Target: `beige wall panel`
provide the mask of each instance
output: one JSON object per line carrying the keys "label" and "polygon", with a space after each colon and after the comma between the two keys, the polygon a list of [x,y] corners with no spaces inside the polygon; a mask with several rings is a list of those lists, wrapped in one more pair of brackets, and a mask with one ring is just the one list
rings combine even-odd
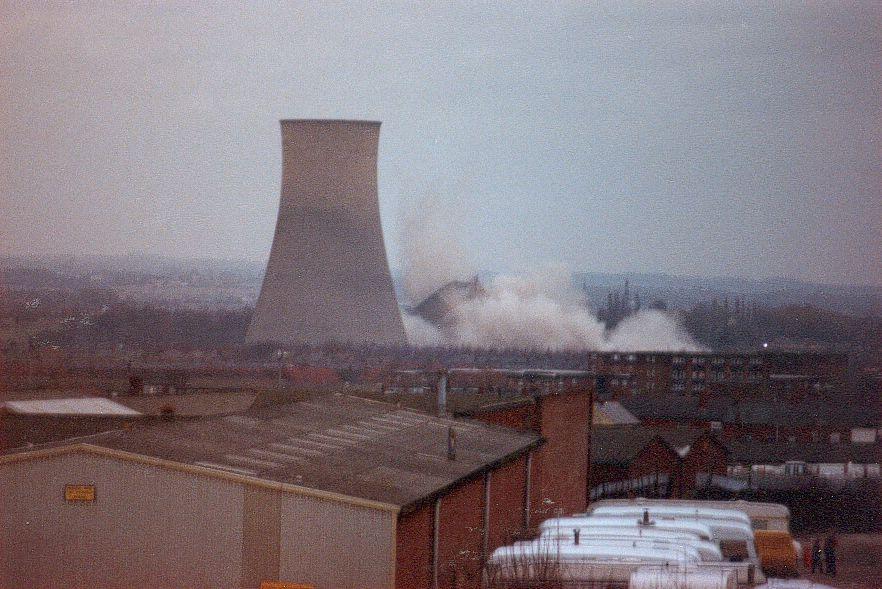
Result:
{"label": "beige wall panel", "polygon": [[[89,454],[76,453],[0,465],[0,587],[32,588],[113,588],[148,587],[158,589],[174,587],[203,588],[238,587],[242,578],[242,554],[243,490],[239,484]],[[96,500],[89,503],[67,503],[64,498],[65,484],[95,484]]]}
{"label": "beige wall panel", "polygon": [[310,583],[322,589],[392,588],[394,576],[394,514],[300,496],[286,495],[282,497],[281,512],[280,561],[280,581]]}
{"label": "beige wall panel", "polygon": [[244,490],[243,555],[243,565],[242,588],[258,588],[263,580],[279,580],[279,552],[281,491],[250,486],[246,486]]}

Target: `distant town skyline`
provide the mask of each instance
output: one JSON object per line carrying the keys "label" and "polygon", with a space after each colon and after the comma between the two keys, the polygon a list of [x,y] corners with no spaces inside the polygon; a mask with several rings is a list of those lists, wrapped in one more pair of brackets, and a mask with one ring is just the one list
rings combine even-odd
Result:
{"label": "distant town skyline", "polygon": [[279,118],[351,118],[381,120],[378,194],[392,269],[401,267],[403,220],[430,198],[437,213],[429,221],[455,236],[476,269],[504,272],[558,262],[576,271],[661,273],[691,276],[783,277],[825,283],[882,285],[882,6],[875,4],[778,3],[748,7],[688,3],[612,5],[575,3],[510,5],[298,4],[285,8],[223,6],[174,8],[99,4],[56,6],[1,3],[0,8],[0,83],[5,108],[0,109],[0,255],[135,254],[267,261],[282,183]]}

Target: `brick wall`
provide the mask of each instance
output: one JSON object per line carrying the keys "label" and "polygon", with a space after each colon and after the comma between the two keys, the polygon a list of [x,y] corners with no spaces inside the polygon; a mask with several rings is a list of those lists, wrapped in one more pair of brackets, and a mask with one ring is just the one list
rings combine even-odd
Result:
{"label": "brick wall", "polygon": [[481,556],[483,545],[483,516],[484,482],[482,477],[463,484],[441,499],[439,538],[439,569],[438,574],[439,588],[480,587],[480,578]]}
{"label": "brick wall", "polygon": [[397,527],[396,550],[396,569],[395,582],[396,588],[403,589],[431,588],[432,584],[432,557],[434,505],[430,503],[424,505],[417,510],[399,517]]}
{"label": "brick wall", "polygon": [[672,494],[679,495],[681,485],[680,480],[680,456],[666,444],[658,439],[654,439],[636,456],[629,466],[628,475],[631,479],[658,473],[667,473],[670,477],[669,489]]}
{"label": "brick wall", "polygon": [[524,521],[524,501],[526,478],[526,457],[508,464],[493,472],[490,485],[489,536],[489,547],[491,551],[497,547],[511,543],[513,536],[522,531]]}
{"label": "brick wall", "polygon": [[[485,476],[480,476],[458,486],[441,498],[439,515],[438,586],[443,589],[452,588],[479,589],[481,582],[481,570],[484,560],[484,524]],[[433,501],[422,505],[415,510],[398,518],[396,564],[396,586],[400,589],[428,589],[432,587],[432,577],[435,505]],[[514,535],[521,533],[523,518],[527,460],[526,455],[492,470],[490,477],[488,542],[487,546],[488,554],[500,546],[512,543]]]}
{"label": "brick wall", "polygon": [[591,423],[592,394],[584,392],[545,395],[539,398],[540,432],[547,443],[535,454],[538,461],[538,503],[534,503],[533,508],[538,517],[537,522],[547,517],[556,515],[558,509],[563,515],[585,511],[587,504],[588,482],[588,472],[590,457],[589,439]]}
{"label": "brick wall", "polygon": [[725,450],[720,444],[708,437],[701,437],[693,441],[688,452],[682,459],[681,484],[681,497],[692,497],[696,487],[696,473],[710,473],[720,475],[727,475],[727,454]]}
{"label": "brick wall", "polygon": [[538,433],[539,428],[537,416],[537,410],[535,404],[529,402],[518,406],[496,409],[491,408],[470,414],[472,418],[488,423],[510,428],[517,429],[535,431]]}

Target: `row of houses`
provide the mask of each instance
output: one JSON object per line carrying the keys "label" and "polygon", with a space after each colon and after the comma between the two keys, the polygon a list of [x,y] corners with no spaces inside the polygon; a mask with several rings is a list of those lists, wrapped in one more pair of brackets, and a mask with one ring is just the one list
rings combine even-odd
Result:
{"label": "row of houses", "polygon": [[[608,401],[595,403],[592,439],[592,499],[633,495],[664,497],[687,497],[701,491],[738,493],[747,489],[805,485],[811,476],[830,480],[879,479],[882,460],[882,447],[873,428],[854,428],[842,434],[837,430],[827,438],[810,441],[789,437],[734,435],[732,431],[713,422],[690,418],[679,421],[674,416],[642,411],[646,406],[627,402]],[[795,425],[784,423],[778,431],[789,434]],[[630,408],[642,410],[631,413]]]}

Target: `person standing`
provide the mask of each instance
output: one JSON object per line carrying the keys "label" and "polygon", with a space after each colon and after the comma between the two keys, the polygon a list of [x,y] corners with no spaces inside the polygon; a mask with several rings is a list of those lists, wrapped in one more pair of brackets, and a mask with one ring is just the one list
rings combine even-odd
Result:
{"label": "person standing", "polygon": [[832,531],[825,540],[823,552],[825,561],[826,573],[832,577],[836,577],[837,561],[836,553],[837,541],[835,531]]}
{"label": "person standing", "polygon": [[811,566],[812,574],[819,572],[823,573],[822,557],[823,555],[820,537],[816,537],[812,547],[811,562]]}

